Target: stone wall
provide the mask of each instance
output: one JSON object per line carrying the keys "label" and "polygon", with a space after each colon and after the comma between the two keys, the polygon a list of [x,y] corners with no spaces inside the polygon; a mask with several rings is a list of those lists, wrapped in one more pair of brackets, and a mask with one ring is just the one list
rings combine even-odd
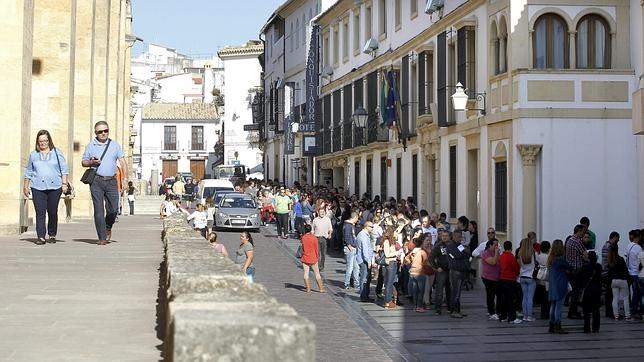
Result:
{"label": "stone wall", "polygon": [[297,315],[294,309],[285,304],[277,303],[275,299],[269,296],[262,285],[250,282],[230,259],[215,251],[209,243],[189,227],[183,214],[176,214],[164,220],[163,240],[165,248],[165,268],[162,272],[162,283],[165,289],[165,301],[159,301],[165,305],[165,359],[177,361],[313,361],[315,357],[315,326],[307,320]]}

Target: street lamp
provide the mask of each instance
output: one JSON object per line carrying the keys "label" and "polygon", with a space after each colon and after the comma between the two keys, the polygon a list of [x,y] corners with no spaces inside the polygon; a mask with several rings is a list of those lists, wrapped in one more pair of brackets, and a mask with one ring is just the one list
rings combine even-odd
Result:
{"label": "street lamp", "polygon": [[352,116],[353,122],[356,127],[361,128],[362,132],[362,144],[366,144],[366,137],[367,139],[366,133],[368,116],[368,112],[367,112],[360,103],[355,110]]}
{"label": "street lamp", "polygon": [[[459,81],[455,86],[456,92],[451,96],[453,105],[455,111],[467,111],[467,103],[469,96],[465,93],[465,89]],[[477,110],[481,112],[481,115],[486,116],[486,92],[480,93],[475,93],[477,101],[483,101],[483,108],[479,108],[469,109],[470,110]]]}

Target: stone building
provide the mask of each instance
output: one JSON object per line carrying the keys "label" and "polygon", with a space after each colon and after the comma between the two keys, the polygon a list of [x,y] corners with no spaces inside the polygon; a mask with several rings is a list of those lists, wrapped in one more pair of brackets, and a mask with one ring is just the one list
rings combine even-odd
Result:
{"label": "stone building", "polygon": [[[130,0],[60,1],[3,0],[0,26],[0,43],[4,45],[0,57],[0,100],[3,110],[0,123],[4,126],[0,143],[0,234],[16,234],[27,227],[33,214],[30,201],[24,199],[21,193],[24,170],[29,154],[34,148],[36,131],[48,128],[57,147],[63,151],[70,166],[70,177],[76,189],[76,197],[72,202],[72,214],[76,217],[91,217],[92,210],[89,188],[78,181],[84,170],[80,165],[82,153],[93,135],[93,123],[103,119],[110,123],[110,137],[122,144],[131,166],[130,121],[130,49],[135,39],[130,33],[132,20]],[[62,201],[60,215],[65,215]]]}
{"label": "stone building", "polygon": [[[588,1],[572,0],[557,2],[460,0],[430,1],[371,0],[365,1],[340,0],[319,16],[321,55],[321,101],[317,140],[317,182],[335,187],[342,186],[350,193],[413,198],[422,209],[446,212],[452,221],[462,214],[479,221],[479,230],[495,226],[501,238],[518,242],[529,231],[536,231],[542,241],[566,237],[582,216],[589,216],[600,243],[613,230],[624,232],[638,225],[638,196],[642,183],[640,140],[632,133],[642,133],[642,128],[633,130],[633,108],[634,93],[642,101],[637,79],[642,72],[642,2],[622,0]],[[401,138],[396,131],[381,128],[380,96],[383,71],[395,73],[400,104]],[[457,111],[451,101],[459,82],[466,88],[466,111]],[[354,115],[362,105],[368,114],[366,129],[358,128]]]}

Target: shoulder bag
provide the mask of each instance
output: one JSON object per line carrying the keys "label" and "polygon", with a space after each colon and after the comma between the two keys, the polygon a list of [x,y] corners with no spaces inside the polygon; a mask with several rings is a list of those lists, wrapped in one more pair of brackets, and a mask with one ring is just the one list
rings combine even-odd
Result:
{"label": "shoulder bag", "polygon": [[[85,171],[81,177],[80,181],[85,184],[89,184],[93,183],[94,180],[97,172],[97,169],[93,167],[88,167]],[[106,152],[109,147],[111,141],[112,140],[108,138],[108,142],[100,158],[101,162]]]}
{"label": "shoulder bag", "polygon": [[388,265],[386,261],[386,259],[384,251],[381,250],[381,251],[376,254],[374,260],[375,264],[377,265],[384,266]]}
{"label": "shoulder bag", "polygon": [[[64,193],[64,197],[65,196],[69,198],[73,198],[74,196],[74,190],[72,185],[69,181],[66,183],[67,187],[67,192]],[[58,152],[56,148],[54,148],[54,152],[56,155],[58,165],[61,178],[61,183],[63,177],[61,164],[60,163]]]}

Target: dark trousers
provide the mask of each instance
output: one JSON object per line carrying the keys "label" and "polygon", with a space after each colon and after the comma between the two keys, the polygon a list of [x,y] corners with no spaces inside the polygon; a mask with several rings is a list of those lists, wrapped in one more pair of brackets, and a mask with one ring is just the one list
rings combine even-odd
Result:
{"label": "dark trousers", "polygon": [[360,265],[360,282],[361,286],[360,295],[360,301],[364,301],[369,299],[371,279],[371,273],[369,268],[368,263],[363,261]]}
{"label": "dark trousers", "polygon": [[540,284],[537,284],[535,292],[535,304],[540,304],[540,319],[549,319],[550,303],[548,299],[548,293],[544,285]]}
{"label": "dark trousers", "polygon": [[460,297],[463,284],[465,280],[465,274],[466,272],[454,270],[450,270],[449,274],[451,289],[450,302],[450,306],[451,312],[456,312],[460,313],[461,311]]}
{"label": "dark trousers", "polygon": [[278,213],[277,216],[277,230],[278,236],[285,236],[288,232],[288,213]]}
{"label": "dark trousers", "polygon": [[584,330],[585,331],[591,331],[591,316],[592,318],[592,332],[598,332],[600,327],[600,302],[598,299],[596,302],[590,303],[583,303]]}
{"label": "dark trousers", "polygon": [[[444,270],[441,272],[436,271],[435,276],[435,298],[434,302],[435,306],[434,306],[437,311],[440,311],[442,305],[443,297],[443,290],[446,289],[449,284],[449,271]],[[449,290],[446,291],[447,300],[450,301],[449,294]]]}
{"label": "dark trousers", "polygon": [[303,217],[297,217],[296,215],[295,220],[295,226],[297,238],[300,239],[300,238],[303,233],[304,221]]}
{"label": "dark trousers", "polygon": [[576,271],[571,274],[570,278],[570,282],[572,289],[570,293],[570,302],[569,307],[568,316],[576,316],[580,314],[578,310],[580,302],[579,300],[580,298],[583,286],[581,281],[578,275],[578,271]]}
{"label": "dark trousers", "polygon": [[614,313],[612,307],[612,303],[613,297],[611,284],[612,280],[606,277],[603,281],[605,293],[604,301],[605,313],[605,317],[610,318],[614,318]]}
{"label": "dark trousers", "polygon": [[130,215],[134,215],[134,201],[129,201],[128,199],[129,207],[129,213]]}
{"label": "dark trousers", "polygon": [[403,264],[401,268],[400,269],[398,285],[401,292],[401,295],[410,295],[410,291],[408,290],[410,273],[409,275],[410,264]]}
{"label": "dark trousers", "polygon": [[629,275],[628,280],[627,278],[631,297],[630,304],[631,315],[633,316],[641,314],[641,293],[639,281],[639,277],[637,275],[635,276]]}
{"label": "dark trousers", "polygon": [[515,303],[516,293],[516,284],[519,284],[515,281],[507,280],[499,280],[499,286],[500,296],[499,301],[501,305],[499,318],[502,320],[507,318],[509,322],[510,321],[514,321],[516,318],[516,307]]}
{"label": "dark trousers", "polygon": [[36,215],[36,232],[38,238],[45,238],[46,231],[45,228],[45,222],[46,214],[48,214],[47,232],[50,237],[54,237],[57,235],[58,215],[57,213],[59,201],[62,193],[62,187],[54,190],[38,190],[34,188],[31,188],[33,202]]}
{"label": "dark trousers", "polygon": [[95,226],[99,240],[107,240],[107,230],[111,230],[116,218],[118,209],[119,195],[117,188],[117,182],[115,178],[108,180],[104,180],[97,177],[90,186],[94,212],[94,218]]}
{"label": "dark trousers", "polygon": [[383,293],[384,279],[384,275],[386,266],[379,265],[378,270],[378,275],[375,290],[377,295],[381,295]]}
{"label": "dark trousers", "polygon": [[[483,283],[485,287],[486,293],[486,304],[487,310],[489,315],[500,314],[500,305],[498,297],[499,282],[483,278],[482,279]],[[496,298],[496,303],[494,302]]]}
{"label": "dark trousers", "polygon": [[327,253],[327,239],[326,237],[318,236],[319,252],[319,260],[318,262],[319,270],[322,271],[324,270],[326,251]]}

